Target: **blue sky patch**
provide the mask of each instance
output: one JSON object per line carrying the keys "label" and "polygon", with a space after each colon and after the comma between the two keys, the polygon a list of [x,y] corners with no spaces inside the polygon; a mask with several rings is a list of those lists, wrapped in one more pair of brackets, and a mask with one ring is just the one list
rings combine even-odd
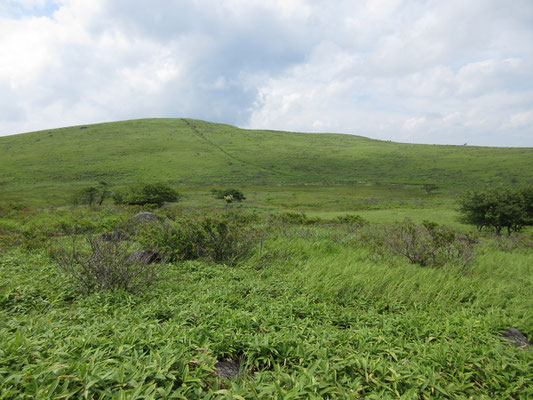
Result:
{"label": "blue sky patch", "polygon": [[21,4],[20,2],[12,1],[8,1],[7,4],[0,6],[0,16],[13,19],[20,19],[28,17],[47,17],[52,18],[54,12],[60,8],[60,4],[55,1],[46,1],[43,5],[37,4],[33,5]]}

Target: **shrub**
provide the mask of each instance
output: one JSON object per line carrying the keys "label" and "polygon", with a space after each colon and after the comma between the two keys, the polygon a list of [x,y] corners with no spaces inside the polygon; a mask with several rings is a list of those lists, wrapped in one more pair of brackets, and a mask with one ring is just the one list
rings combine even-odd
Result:
{"label": "shrub", "polygon": [[226,211],[230,204],[234,202],[241,202],[246,199],[243,193],[237,189],[231,188],[230,189],[220,190],[215,190],[217,189],[211,190],[216,199],[226,200]]}
{"label": "shrub", "polygon": [[427,184],[423,184],[423,188],[428,196],[432,192],[440,188],[439,187],[439,186],[435,184],[429,183],[425,183]]}
{"label": "shrub", "polygon": [[93,186],[84,188],[75,192],[72,197],[72,203],[75,205],[79,205],[86,204],[90,206],[94,204],[102,205],[105,199],[111,195],[111,191],[108,190],[108,184],[105,182],[100,182],[98,187]]}
{"label": "shrub", "polygon": [[232,188],[227,188],[229,189],[220,190],[213,189],[212,192],[217,200],[218,199],[224,200],[228,203],[235,202],[240,202],[246,199],[244,195],[240,190]]}
{"label": "shrub", "polygon": [[533,225],[533,186],[524,188],[517,188],[499,187],[493,188],[483,191],[471,191],[465,194],[459,201],[460,206],[460,210],[463,215],[463,221],[476,226],[480,231],[485,228],[493,230],[500,236],[502,229],[506,228],[509,236],[512,232],[520,232],[524,226],[529,226]]}
{"label": "shrub", "polygon": [[199,223],[202,232],[201,239],[197,244],[197,249],[200,256],[217,263],[222,262],[232,264],[248,255],[253,247],[259,242],[259,232],[251,227],[247,227],[237,221],[228,218],[212,217],[208,217]]}
{"label": "shrub", "polygon": [[342,224],[346,224],[359,226],[363,226],[368,225],[369,221],[365,219],[359,215],[349,214],[348,214],[336,217],[333,221],[336,223]]}
{"label": "shrub", "polygon": [[167,184],[163,183],[139,183],[141,184],[132,185],[123,191],[118,191],[112,196],[116,204],[143,205],[152,204],[161,207],[166,202],[173,202],[178,201],[179,195],[176,190],[175,190]]}
{"label": "shrub", "polygon": [[473,257],[473,242],[468,240],[461,240],[455,232],[446,227],[439,226],[435,223],[426,221],[421,225],[417,225],[408,219],[390,228],[385,228],[384,232],[376,241],[376,245],[386,250],[395,255],[406,257],[413,264],[417,264],[421,266],[441,266],[447,263],[451,263],[465,265],[471,261]]}
{"label": "shrub", "polygon": [[299,213],[295,212],[286,212],[275,216],[280,222],[288,224],[301,225],[313,225],[321,222],[321,219],[317,217],[309,217],[303,212]]}
{"label": "shrub", "polygon": [[154,263],[154,253],[147,253],[131,252],[131,243],[121,241],[118,237],[110,240],[99,237],[90,236],[86,239],[89,249],[84,251],[79,249],[73,236],[72,249],[68,250],[63,249],[57,250],[53,254],[59,263],[60,268],[67,274],[82,293],[87,294],[94,291],[109,290],[122,290],[134,293],[138,293],[152,284],[160,271],[161,263]]}
{"label": "shrub", "polygon": [[232,265],[249,255],[252,248],[259,242],[260,234],[258,230],[248,226],[239,217],[229,215],[221,216],[205,216],[198,218],[183,217],[177,220],[159,225],[148,226],[140,232],[139,241],[147,248],[157,248],[172,260],[190,260],[199,258],[218,263],[224,263]]}
{"label": "shrub", "polygon": [[36,214],[36,210],[31,208],[27,205],[23,203],[15,201],[8,201],[0,203],[0,218],[24,217],[28,217]]}

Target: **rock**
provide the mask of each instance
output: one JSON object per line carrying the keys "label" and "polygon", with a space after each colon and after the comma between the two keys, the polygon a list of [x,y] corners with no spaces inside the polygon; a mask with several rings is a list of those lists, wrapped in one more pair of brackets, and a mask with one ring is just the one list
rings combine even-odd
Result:
{"label": "rock", "polygon": [[137,214],[133,217],[133,218],[138,221],[158,221],[157,215],[151,212],[141,212]]}
{"label": "rock", "polygon": [[236,377],[241,377],[244,373],[244,372],[239,363],[231,361],[220,361],[215,364],[216,371],[219,378],[232,379]]}
{"label": "rock", "polygon": [[530,343],[524,334],[515,328],[510,328],[500,334],[503,342],[510,345],[523,349],[529,349],[531,344]]}
{"label": "rock", "polygon": [[127,261],[132,263],[136,262],[140,263],[149,264],[157,262],[161,260],[161,258],[159,254],[155,252],[148,250],[139,250],[132,253],[128,256]]}

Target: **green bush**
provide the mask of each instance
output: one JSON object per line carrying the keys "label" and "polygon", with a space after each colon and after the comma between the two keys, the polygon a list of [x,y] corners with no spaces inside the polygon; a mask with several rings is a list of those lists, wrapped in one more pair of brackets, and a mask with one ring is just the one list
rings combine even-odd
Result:
{"label": "green bush", "polygon": [[173,202],[178,201],[180,196],[177,191],[165,183],[141,183],[129,186],[126,190],[114,192],[113,199],[116,204],[141,205],[145,205],[152,204],[161,207],[166,202]]}
{"label": "green bush", "polygon": [[286,212],[278,215],[274,218],[283,223],[297,225],[313,225],[322,222],[321,218],[315,217],[309,217],[303,212],[299,213],[295,212]]}
{"label": "green bush", "polygon": [[122,241],[117,237],[110,240],[99,237],[89,236],[86,240],[89,247],[88,251],[77,245],[74,236],[71,249],[64,249],[54,250],[52,255],[59,263],[60,267],[72,281],[73,285],[77,287],[81,293],[88,294],[95,291],[110,290],[122,290],[133,293],[141,292],[152,284],[157,276],[161,267],[161,263],[154,263],[154,252],[133,252],[130,242]]}
{"label": "green bush", "polygon": [[471,191],[465,194],[459,201],[463,221],[469,224],[475,225],[480,231],[486,228],[494,231],[500,236],[502,229],[506,229],[509,236],[513,232],[518,232],[522,230],[524,226],[529,226],[533,225],[533,186],[523,188],[497,187],[488,189],[483,191]]}
{"label": "green bush", "polygon": [[98,187],[93,186],[84,188],[75,192],[72,197],[72,203],[75,205],[81,205],[86,204],[90,206],[94,204],[102,205],[105,199],[111,195],[111,191],[108,190],[108,184],[102,181]]}
{"label": "green bush", "polygon": [[229,189],[217,190],[215,189],[211,191],[214,195],[216,199],[224,200],[228,203],[235,202],[240,202],[246,199],[246,198],[243,193],[239,190],[234,188],[227,188]]}
{"label": "green bush", "polygon": [[172,260],[190,260],[199,259],[232,265],[249,255],[250,251],[259,242],[260,234],[258,230],[247,225],[245,221],[236,216],[227,214],[215,216],[203,216],[198,218],[184,217],[158,225],[151,225],[144,228],[139,235],[139,240],[146,249],[156,248]]}
{"label": "green bush", "polygon": [[463,240],[466,236],[458,234],[449,228],[441,226],[433,222],[425,221],[422,225],[418,225],[407,219],[391,227],[386,227],[371,239],[374,247],[377,252],[386,251],[394,255],[401,256],[408,259],[410,263],[422,266],[442,266],[448,263],[463,265],[467,264],[472,260],[474,255],[473,248],[474,240]]}
{"label": "green bush", "polygon": [[343,224],[347,224],[359,226],[363,226],[368,225],[369,221],[365,219],[359,215],[349,214],[348,214],[336,217],[333,221],[335,223]]}

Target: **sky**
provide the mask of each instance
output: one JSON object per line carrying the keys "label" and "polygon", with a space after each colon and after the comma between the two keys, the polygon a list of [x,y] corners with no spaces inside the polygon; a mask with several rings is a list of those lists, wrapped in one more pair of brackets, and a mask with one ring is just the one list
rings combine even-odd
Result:
{"label": "sky", "polygon": [[0,136],[59,127],[139,118],[186,117],[230,124],[246,128],[309,132],[346,133],[399,142],[496,146],[533,146],[533,0],[116,0],[1,0],[0,5]]}

